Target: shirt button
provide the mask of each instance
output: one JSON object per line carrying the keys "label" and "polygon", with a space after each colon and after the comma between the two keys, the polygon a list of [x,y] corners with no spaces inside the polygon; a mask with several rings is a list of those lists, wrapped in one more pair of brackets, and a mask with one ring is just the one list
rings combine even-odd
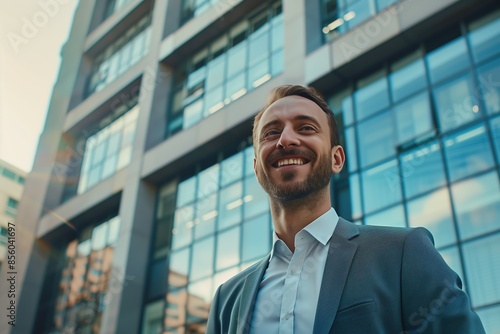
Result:
{"label": "shirt button", "polygon": [[289,320],[291,316],[290,313],[287,313],[285,316],[285,320]]}

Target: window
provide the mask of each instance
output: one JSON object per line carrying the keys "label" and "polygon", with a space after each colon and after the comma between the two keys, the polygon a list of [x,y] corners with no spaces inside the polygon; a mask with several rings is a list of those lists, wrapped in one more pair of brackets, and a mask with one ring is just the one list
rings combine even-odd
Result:
{"label": "window", "polygon": [[401,200],[401,190],[399,172],[397,161],[393,160],[364,171],[361,176],[363,189],[362,193],[364,208],[364,212],[369,213],[397,202]]}
{"label": "window", "polygon": [[489,142],[485,127],[482,124],[459,132],[449,136],[444,137],[444,145],[446,156],[448,163],[448,170],[451,180],[454,181],[475,173],[486,170],[494,165],[490,142]]}
{"label": "window", "polygon": [[87,96],[97,91],[101,91],[117,78],[120,75],[137,63],[149,50],[150,21],[152,17],[148,16],[142,19],[133,26],[118,39],[110,45],[95,58],[93,65],[93,69],[89,79],[89,85],[87,91]]}
{"label": "window", "polygon": [[500,59],[496,59],[481,66],[477,68],[478,81],[478,89],[483,102],[486,109],[487,113],[491,114],[500,112]]}
{"label": "window", "polygon": [[360,120],[366,117],[384,109],[389,106],[389,100],[387,79],[382,71],[375,74],[359,82],[359,88],[354,93],[354,102],[357,120]]}
{"label": "window", "polygon": [[18,202],[17,200],[10,197],[8,197],[6,206],[5,211],[5,213],[12,217],[15,217],[17,213]]}
{"label": "window", "polygon": [[498,288],[498,277],[500,277],[500,235],[498,233],[479,241],[468,242],[463,246],[465,262],[468,277],[470,282],[468,286],[472,304],[475,307],[500,301],[500,291]]}
{"label": "window", "polygon": [[396,123],[398,143],[403,143],[428,133],[433,129],[431,110],[429,100],[427,93],[421,93],[399,104],[393,108]]}
{"label": "window", "polygon": [[[426,86],[425,69],[424,63],[421,58],[413,59],[420,56],[417,52],[392,65],[392,72],[389,77],[391,88],[392,98],[396,101],[403,99],[417,92]],[[410,61],[410,63],[406,63]]]}
{"label": "window", "polygon": [[181,130],[192,126],[211,114],[216,112],[262,84],[283,71],[283,23],[280,3],[276,2],[267,9],[253,17],[249,17],[234,26],[227,32],[196,53],[179,67],[175,75],[175,89],[167,127],[167,137]]}
{"label": "window", "polygon": [[498,220],[500,216],[500,189],[498,173],[494,171],[477,177],[453,184],[451,190],[456,215],[459,227],[459,232],[462,239],[466,239],[499,229]]}
{"label": "window", "polygon": [[360,124],[358,130],[359,142],[360,158],[361,166],[363,167],[368,166],[387,158],[395,155],[395,131],[393,125],[391,111],[387,111]]}
{"label": "window", "polygon": [[130,162],[132,151],[133,141],[135,133],[136,123],[140,107],[136,106],[93,135],[86,140],[85,149],[79,185],[78,188],[78,193],[84,192],[102,180],[112,175],[125,166]]}
{"label": "window", "polygon": [[16,180],[16,173],[15,173],[9,169],[5,168],[2,168],[2,175],[12,180]]}
{"label": "window", "polygon": [[395,207],[390,208],[378,213],[370,215],[365,218],[365,224],[368,225],[389,226],[398,227],[406,227],[403,207],[400,204]]}
{"label": "window", "polygon": [[[60,262],[60,280],[58,293],[56,297],[54,318],[51,327],[51,332],[61,332],[72,331],[75,327],[90,326],[99,332],[101,318],[107,304],[106,299],[109,293],[109,288],[118,283],[112,280],[123,277],[123,273],[115,273],[112,264],[115,244],[120,222],[120,218],[116,217],[86,229],[82,232],[78,239],[69,242],[66,248],[65,257]],[[85,314],[92,314],[91,318],[82,319],[77,316],[83,309],[87,310]],[[122,285],[128,282],[118,282]]]}
{"label": "window", "polygon": [[103,21],[110,16],[115,13],[119,11],[132,1],[133,0],[107,0],[106,5],[106,7],[104,13]]}
{"label": "window", "polygon": [[451,81],[434,88],[433,92],[435,104],[438,115],[440,128],[443,133],[449,130],[471,121],[479,117],[480,111],[477,99],[473,92],[474,92],[474,87],[469,73],[464,76],[462,76]]}
{"label": "window", "polygon": [[403,181],[405,193],[407,198],[417,195],[442,186],[446,183],[441,150],[440,145],[436,142],[430,142],[429,144],[423,145],[401,155],[400,160]]}
{"label": "window", "polygon": [[470,66],[468,59],[466,42],[464,38],[458,38],[433,51],[426,56],[431,82],[434,83],[438,82],[463,70]]}
{"label": "window", "polygon": [[425,227],[433,234],[436,247],[440,247],[452,244],[456,242],[456,236],[452,216],[449,193],[447,188],[443,188],[434,192],[408,202],[407,207],[410,226],[414,227],[421,226]]}
{"label": "window", "polygon": [[[471,24],[472,31],[468,35],[474,60],[476,62],[480,62],[499,53],[500,53],[500,45],[497,40],[500,40],[500,20],[498,19],[500,16],[500,12],[498,10],[475,23]],[[476,28],[477,25],[481,25],[481,27]]]}

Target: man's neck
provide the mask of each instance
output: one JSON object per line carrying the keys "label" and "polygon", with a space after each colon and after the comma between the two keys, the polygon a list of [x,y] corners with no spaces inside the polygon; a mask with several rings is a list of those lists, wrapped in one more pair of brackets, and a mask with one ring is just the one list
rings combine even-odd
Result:
{"label": "man's neck", "polygon": [[331,207],[329,192],[328,188],[326,192],[321,192],[311,195],[310,198],[297,200],[284,203],[272,198],[270,200],[271,211],[274,228],[278,236],[288,247],[293,253],[295,249],[295,235],[301,230],[313,221],[328,211]]}

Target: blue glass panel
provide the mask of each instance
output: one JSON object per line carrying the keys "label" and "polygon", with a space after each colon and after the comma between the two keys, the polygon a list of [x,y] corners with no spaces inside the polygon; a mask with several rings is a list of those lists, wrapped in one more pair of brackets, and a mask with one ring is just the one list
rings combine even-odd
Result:
{"label": "blue glass panel", "polygon": [[466,74],[466,75],[453,80],[433,89],[433,94],[436,108],[438,115],[441,131],[444,132],[476,119],[480,116],[480,111],[476,95],[473,94],[474,90],[470,74]]}
{"label": "blue glass panel", "polygon": [[190,280],[195,280],[213,274],[214,248],[214,237],[210,237],[194,243],[192,253],[192,259],[190,271]]}
{"label": "blue glass panel", "polygon": [[177,249],[187,245],[191,243],[192,239],[192,229],[194,225],[194,209],[192,205],[176,209],[174,220],[174,228],[172,231],[172,248]]}
{"label": "blue glass panel", "polygon": [[459,132],[449,136],[444,137],[444,144],[446,156],[448,163],[448,170],[451,182],[460,179],[477,172],[485,170],[493,166],[494,162],[491,150],[491,146],[484,125],[479,125]]}
{"label": "blue glass panel", "polygon": [[244,150],[245,170],[244,169],[245,176],[249,176],[253,175],[255,177],[253,165],[254,157],[254,151],[253,146],[250,146]]}
{"label": "blue glass panel", "polygon": [[443,250],[439,251],[441,255],[450,268],[458,274],[462,280],[462,282],[464,282],[464,278],[462,265],[461,264],[459,251],[457,246],[453,246],[455,247],[449,247]]}
{"label": "blue glass panel", "polygon": [[177,207],[179,207],[183,206],[188,203],[192,202],[195,198],[195,193],[197,176],[194,176],[190,178],[180,183],[179,183],[178,187],[177,196],[177,204],[176,202]]}
{"label": "blue glass panel", "polygon": [[[471,300],[473,306],[478,306],[492,303],[496,303],[500,301],[500,290],[498,282],[500,275],[500,234],[498,234],[467,243],[463,246],[465,265],[469,282],[468,287]],[[496,219],[498,220],[498,215]]]}
{"label": "blue glass panel", "polygon": [[233,182],[242,178],[243,172],[243,159],[244,157],[242,152],[240,152],[228,158],[221,162],[221,186],[225,186]]}
{"label": "blue glass panel", "polygon": [[478,90],[475,91],[480,93],[480,97],[484,103],[487,113],[491,114],[495,113],[500,112],[500,58],[499,58],[485,64],[477,69],[478,77]]}
{"label": "blue glass panel", "polygon": [[490,173],[460,182],[452,185],[451,190],[454,207],[459,227],[460,237],[465,239],[486,233],[491,231],[500,229],[500,194],[500,188],[498,176],[498,172],[495,171]]}
{"label": "blue glass panel", "polygon": [[393,109],[396,121],[398,142],[403,143],[426,133],[430,132],[433,128],[430,105],[427,92],[423,93],[411,98],[396,106]]}
{"label": "blue glass panel", "polygon": [[493,138],[497,159],[499,159],[500,161],[500,117],[495,117],[497,118],[493,118],[490,122],[491,132]]}
{"label": "blue glass panel", "polygon": [[359,174],[351,174],[349,178],[349,187],[351,203],[351,217],[354,221],[354,219],[358,219],[362,214],[361,198],[360,183],[360,179]]}
{"label": "blue glass panel", "polygon": [[433,189],[437,188],[446,184],[443,162],[440,145],[436,142],[432,142],[401,155],[401,165],[404,188],[406,197],[408,198]]}
{"label": "blue glass panel", "polygon": [[398,101],[422,89],[426,86],[425,69],[424,63],[422,59],[418,59],[410,64],[396,71],[392,72],[389,76],[391,87],[392,97],[394,101]]}
{"label": "blue glass panel", "polygon": [[356,114],[358,121],[385,108],[389,105],[389,99],[388,90],[387,79],[385,76],[354,92],[354,101],[356,110]]}
{"label": "blue glass panel", "polygon": [[218,235],[217,247],[216,262],[216,270],[221,270],[235,265],[240,262],[240,226],[231,229]]}
{"label": "blue glass panel", "polygon": [[442,189],[418,198],[407,203],[407,207],[410,226],[415,227],[421,226],[426,228],[433,234],[436,247],[442,247],[456,242],[456,236],[453,224],[452,214],[449,195],[448,188],[442,188]]}
{"label": "blue glass panel", "polygon": [[399,2],[399,0],[377,0],[377,7],[378,11],[381,11],[386,8],[395,3]]}
{"label": "blue glass panel", "polygon": [[369,216],[365,217],[365,224],[368,225],[386,226],[399,227],[406,227],[406,223],[405,220],[403,206],[399,204],[398,206],[390,208]]}
{"label": "blue glass panel", "polygon": [[258,182],[255,176],[250,176],[244,179],[244,185],[245,195],[243,199],[244,201],[244,217],[245,219],[261,213],[269,211],[269,203],[267,194],[262,188]]}
{"label": "blue glass panel", "polygon": [[472,52],[475,62],[479,62],[483,60],[496,54],[500,53],[500,19],[497,19],[491,22],[480,28],[473,31],[469,34],[469,38]]}
{"label": "blue glass panel", "polygon": [[357,144],[356,141],[355,131],[354,127],[350,127],[345,130],[346,160],[349,172],[350,172],[354,171],[358,169],[358,165],[356,149]]}
{"label": "blue glass panel", "polygon": [[362,167],[375,163],[391,156],[395,155],[395,132],[393,124],[392,115],[391,111],[389,110],[366,121],[359,125],[357,134],[358,133],[360,157],[360,163]]}
{"label": "blue glass panel", "polygon": [[486,333],[491,333],[495,334],[500,332],[500,317],[498,316],[500,313],[500,304],[499,306],[489,307],[484,309],[478,310],[477,309],[477,313],[480,318],[485,329]]}
{"label": "blue glass panel", "polygon": [[374,0],[359,0],[355,1],[351,1],[347,6],[342,12],[344,20],[347,24],[350,30],[351,29],[363,22],[375,14],[375,5]]}
{"label": "blue glass panel", "polygon": [[170,273],[169,281],[169,285],[173,285],[177,287],[185,286],[187,284],[187,280],[189,267],[190,247],[185,248],[185,249],[172,253],[170,257],[169,269]]}
{"label": "blue glass panel", "polygon": [[211,234],[215,232],[215,221],[218,214],[217,209],[217,193],[216,193],[198,201],[196,207],[196,216],[194,221],[195,227],[195,238],[198,239]]}
{"label": "blue glass panel", "polygon": [[220,192],[219,208],[218,212],[219,214],[218,231],[238,223],[241,221],[242,213],[242,206],[244,202],[242,195],[242,183],[241,181],[222,189]]}
{"label": "blue glass panel", "polygon": [[429,68],[429,74],[432,83],[435,83],[466,69],[470,64],[468,59],[466,42],[464,38],[459,38],[452,41],[436,50],[433,51],[426,56],[427,63]]}
{"label": "blue glass panel", "polygon": [[238,73],[244,70],[247,62],[247,43],[248,42],[244,41],[231,48],[228,52],[228,60],[227,77],[229,78]]}
{"label": "blue glass panel", "polygon": [[216,164],[204,170],[198,174],[198,190],[197,197],[202,198],[211,194],[218,190],[219,186],[219,164]]}
{"label": "blue glass panel", "polygon": [[362,192],[364,208],[364,212],[368,213],[395,203],[401,201],[401,190],[399,170],[396,160],[393,160],[365,171],[362,174]]}
{"label": "blue glass panel", "polygon": [[271,250],[271,234],[269,217],[267,213],[247,221],[243,224],[242,253],[242,263],[253,259],[258,259],[265,256]]}

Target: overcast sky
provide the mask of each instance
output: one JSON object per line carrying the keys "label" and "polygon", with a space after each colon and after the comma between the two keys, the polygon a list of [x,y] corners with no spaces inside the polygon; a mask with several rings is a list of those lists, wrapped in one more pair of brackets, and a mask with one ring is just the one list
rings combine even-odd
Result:
{"label": "overcast sky", "polygon": [[75,8],[78,1],[60,0],[0,0],[0,158],[26,171],[31,171],[36,148],[45,120],[48,105],[60,64],[60,51],[62,46],[67,39]]}

